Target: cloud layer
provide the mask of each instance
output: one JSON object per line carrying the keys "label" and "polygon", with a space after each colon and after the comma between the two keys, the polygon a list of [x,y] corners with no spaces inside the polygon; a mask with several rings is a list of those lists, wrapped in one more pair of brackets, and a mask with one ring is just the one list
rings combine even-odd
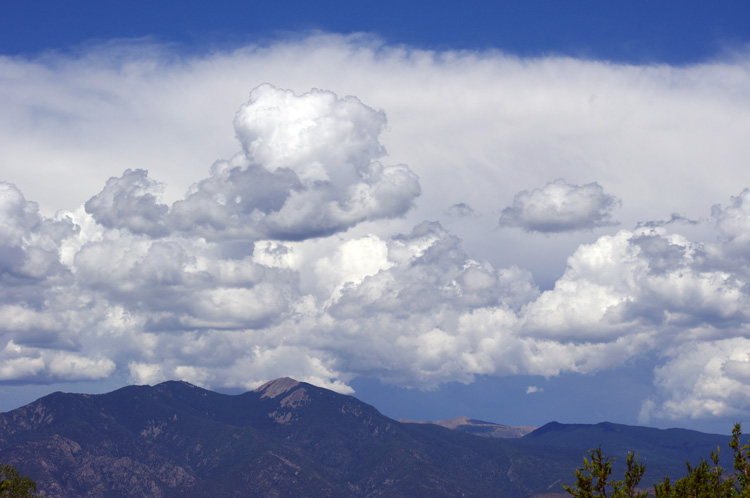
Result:
{"label": "cloud layer", "polygon": [[[748,365],[750,193],[741,182],[746,165],[750,107],[746,61],[683,68],[622,66],[560,57],[522,61],[496,53],[431,53],[385,46],[373,40],[324,36],[168,63],[149,46],[108,47],[73,58],[53,56],[46,60],[0,59],[0,101],[7,111],[0,119],[0,132],[10,145],[0,152],[4,165],[33,164],[33,182],[21,168],[3,166],[7,181],[0,184],[0,382],[19,384],[123,378],[142,384],[175,377],[211,387],[250,387],[284,374],[349,393],[355,376],[371,376],[399,386],[433,389],[447,382],[471,382],[479,375],[558,375],[565,372],[594,373],[649,356],[657,358],[652,395],[639,407],[642,419],[712,417],[747,413]],[[61,190],[59,174],[76,181],[70,192]],[[256,73],[279,83],[275,86],[258,81]]]}

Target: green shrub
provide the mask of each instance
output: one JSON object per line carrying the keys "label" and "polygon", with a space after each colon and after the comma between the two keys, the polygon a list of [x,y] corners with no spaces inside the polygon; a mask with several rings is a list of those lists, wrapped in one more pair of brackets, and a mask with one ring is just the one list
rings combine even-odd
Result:
{"label": "green shrub", "polygon": [[20,475],[13,465],[0,464],[0,497],[17,498],[22,498],[38,496],[36,492],[37,488],[35,482],[28,477]]}

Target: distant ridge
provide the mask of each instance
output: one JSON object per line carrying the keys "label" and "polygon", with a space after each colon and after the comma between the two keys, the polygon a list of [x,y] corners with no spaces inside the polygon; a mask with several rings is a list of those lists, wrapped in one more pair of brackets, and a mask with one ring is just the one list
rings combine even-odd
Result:
{"label": "distant ridge", "polygon": [[447,428],[452,430],[456,430],[484,437],[507,438],[520,438],[535,430],[537,427],[525,426],[510,426],[474,419],[464,416],[461,416],[448,419],[433,421],[417,421],[405,419],[397,419],[403,423],[426,424],[432,424]]}

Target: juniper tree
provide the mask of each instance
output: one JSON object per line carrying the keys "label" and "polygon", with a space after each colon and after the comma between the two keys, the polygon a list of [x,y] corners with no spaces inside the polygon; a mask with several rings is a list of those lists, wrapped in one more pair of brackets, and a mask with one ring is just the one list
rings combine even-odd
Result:
{"label": "juniper tree", "polygon": [[562,485],[566,491],[577,498],[646,498],[648,493],[636,491],[636,487],[640,481],[645,471],[645,465],[641,464],[633,453],[628,453],[626,460],[625,480],[611,480],[613,458],[603,457],[601,446],[588,452],[590,460],[584,457],[584,465],[575,471],[576,483],[572,486]]}
{"label": "juniper tree", "polygon": [[37,488],[35,482],[27,476],[21,476],[14,466],[4,464],[0,464],[0,497],[6,498],[22,498],[38,496],[36,493]]}

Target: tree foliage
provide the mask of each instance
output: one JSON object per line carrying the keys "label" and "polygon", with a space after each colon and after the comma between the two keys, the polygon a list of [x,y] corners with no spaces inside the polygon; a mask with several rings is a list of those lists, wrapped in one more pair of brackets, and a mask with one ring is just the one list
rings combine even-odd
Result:
{"label": "tree foliage", "polygon": [[0,464],[0,497],[5,498],[22,498],[39,496],[36,492],[37,488],[35,482],[27,476],[21,476],[14,466],[4,464]]}
{"label": "tree foliage", "polygon": [[[669,477],[654,485],[654,498],[750,498],[750,443],[741,444],[741,425],[736,423],[732,432],[732,438],[729,446],[734,452],[733,473],[725,473],[725,469],[719,465],[719,447],[715,452],[711,452],[709,460],[701,459],[698,465],[693,465],[686,461],[687,475],[672,483]],[[649,493],[635,490],[645,471],[645,465],[640,464],[634,453],[629,453],[626,462],[625,480],[612,480],[612,458],[605,458],[600,447],[588,452],[590,458],[583,458],[584,465],[574,472],[576,483],[571,486],[563,485],[564,489],[576,498],[646,498]]]}
{"label": "tree foliage", "polygon": [[645,465],[641,464],[633,453],[628,453],[624,480],[611,480],[613,458],[604,457],[600,447],[589,451],[590,459],[583,457],[584,466],[575,471],[576,484],[572,486],[563,485],[564,489],[577,498],[646,498],[648,494],[644,492],[638,492],[636,488],[645,470]]}

